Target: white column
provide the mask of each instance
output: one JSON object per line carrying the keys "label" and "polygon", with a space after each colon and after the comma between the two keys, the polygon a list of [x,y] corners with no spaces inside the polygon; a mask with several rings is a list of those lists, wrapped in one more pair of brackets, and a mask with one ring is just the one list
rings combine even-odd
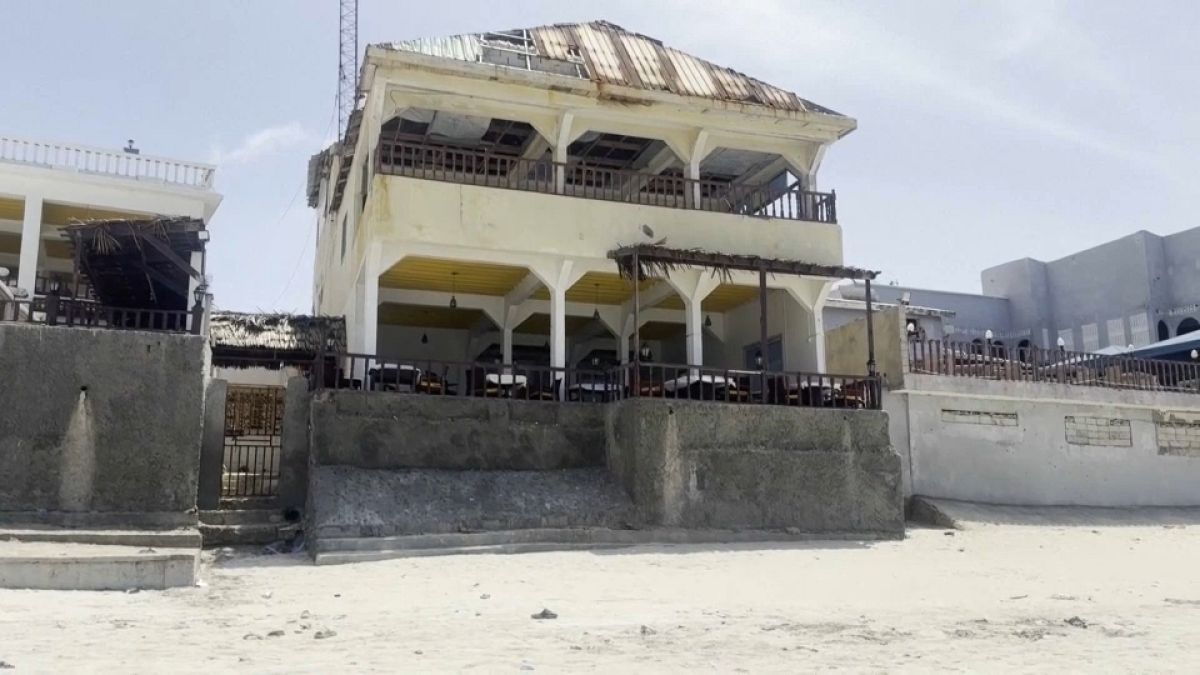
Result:
{"label": "white column", "polygon": [[632,316],[627,316],[621,323],[621,329],[618,340],[618,346],[620,363],[624,365],[629,362]]}
{"label": "white column", "polygon": [[24,204],[24,215],[20,251],[18,277],[18,287],[26,289],[32,299],[36,282],[37,266],[41,248],[41,227],[43,202],[40,195],[27,195]]}
{"label": "white column", "polygon": [[505,325],[502,331],[502,343],[503,363],[507,365],[512,363],[513,359],[513,326]]}
{"label": "white column", "polygon": [[686,342],[688,365],[693,366],[703,366],[703,323],[702,300],[684,297],[685,308]]}
{"label": "white column", "polygon": [[823,306],[812,312],[810,316],[808,329],[813,341],[813,352],[815,359],[815,371],[822,373],[826,372],[826,360],[825,337],[823,322]]}
{"label": "white column", "polygon": [[550,337],[551,351],[551,366],[560,368],[566,366],[565,301],[566,286],[559,285],[549,289],[551,300],[551,333]]}
{"label": "white column", "polygon": [[363,294],[363,311],[361,323],[363,330],[363,347],[365,353],[372,355],[377,353],[379,291],[379,276],[381,271],[379,267],[380,252],[377,243],[368,251],[364,269]]}

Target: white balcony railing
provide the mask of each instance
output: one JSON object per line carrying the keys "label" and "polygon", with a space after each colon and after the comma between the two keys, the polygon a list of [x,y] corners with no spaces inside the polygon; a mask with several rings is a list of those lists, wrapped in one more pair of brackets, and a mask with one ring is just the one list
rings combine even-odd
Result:
{"label": "white balcony railing", "polygon": [[216,168],[210,165],[81,145],[36,141],[0,136],[0,162],[12,162],[100,175],[126,178],[201,189],[211,189]]}

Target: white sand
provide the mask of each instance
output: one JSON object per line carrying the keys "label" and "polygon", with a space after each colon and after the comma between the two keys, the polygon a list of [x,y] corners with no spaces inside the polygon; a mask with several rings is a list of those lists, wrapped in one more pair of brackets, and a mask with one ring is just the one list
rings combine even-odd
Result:
{"label": "white sand", "polygon": [[[317,568],[298,557],[239,557],[204,570],[206,587],[139,593],[0,591],[0,659],[16,667],[13,673],[79,671],[216,672],[220,669],[278,672],[320,672],[420,670],[539,671],[788,671],[827,669],[921,672],[936,669],[1003,671],[1194,671],[1200,668],[1200,527],[1043,527],[986,526],[948,536],[938,530],[913,530],[906,541],[734,547],[646,547],[614,551],[424,558]],[[559,614],[557,621],[534,621],[529,616],[545,607]],[[331,638],[313,638],[323,628],[337,632]],[[1073,616],[1084,620],[1086,627],[1067,624]]]}

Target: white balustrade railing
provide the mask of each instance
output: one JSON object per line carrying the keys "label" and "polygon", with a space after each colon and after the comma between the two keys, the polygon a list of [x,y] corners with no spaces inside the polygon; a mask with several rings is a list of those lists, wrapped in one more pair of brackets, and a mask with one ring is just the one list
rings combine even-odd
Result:
{"label": "white balustrade railing", "polygon": [[210,165],[81,145],[27,140],[0,136],[0,162],[13,162],[74,171],[157,182],[203,189],[211,189],[216,168]]}

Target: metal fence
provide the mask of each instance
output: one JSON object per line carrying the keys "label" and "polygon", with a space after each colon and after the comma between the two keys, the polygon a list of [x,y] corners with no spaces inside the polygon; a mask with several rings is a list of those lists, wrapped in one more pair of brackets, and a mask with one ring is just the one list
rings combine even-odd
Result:
{"label": "metal fence", "polygon": [[1010,381],[1063,383],[1074,385],[1143,390],[1200,393],[1200,363],[1136,358],[1122,355],[1107,355],[1034,347],[1012,347],[991,343],[926,340],[914,340],[909,343],[909,372]]}
{"label": "metal fence", "polygon": [[85,300],[72,299],[50,295],[26,300],[0,298],[0,322],[15,322],[56,326],[173,332],[199,334],[202,325],[203,314],[201,310],[187,311],[125,308],[112,307]]}
{"label": "metal fence", "polygon": [[279,476],[285,391],[283,387],[230,385],[226,396],[222,486],[221,497],[269,497],[277,494]]}
{"label": "metal fence", "polygon": [[400,142],[384,138],[380,142],[376,156],[376,170],[381,173],[408,177],[636,204],[804,221],[837,223],[836,194],[802,190],[797,182],[786,186],[747,184],[698,179],[586,165],[578,162],[559,163],[546,158],[534,159],[463,149]]}
{"label": "metal fence", "polygon": [[673,364],[633,363],[612,367],[558,367],[534,365],[379,358],[362,354],[345,354],[323,357],[312,372],[314,388],[386,391],[443,396],[502,398],[533,401],[609,402],[634,397],[665,398],[730,403],[880,409],[881,391],[879,378],[804,372],[719,369]]}

